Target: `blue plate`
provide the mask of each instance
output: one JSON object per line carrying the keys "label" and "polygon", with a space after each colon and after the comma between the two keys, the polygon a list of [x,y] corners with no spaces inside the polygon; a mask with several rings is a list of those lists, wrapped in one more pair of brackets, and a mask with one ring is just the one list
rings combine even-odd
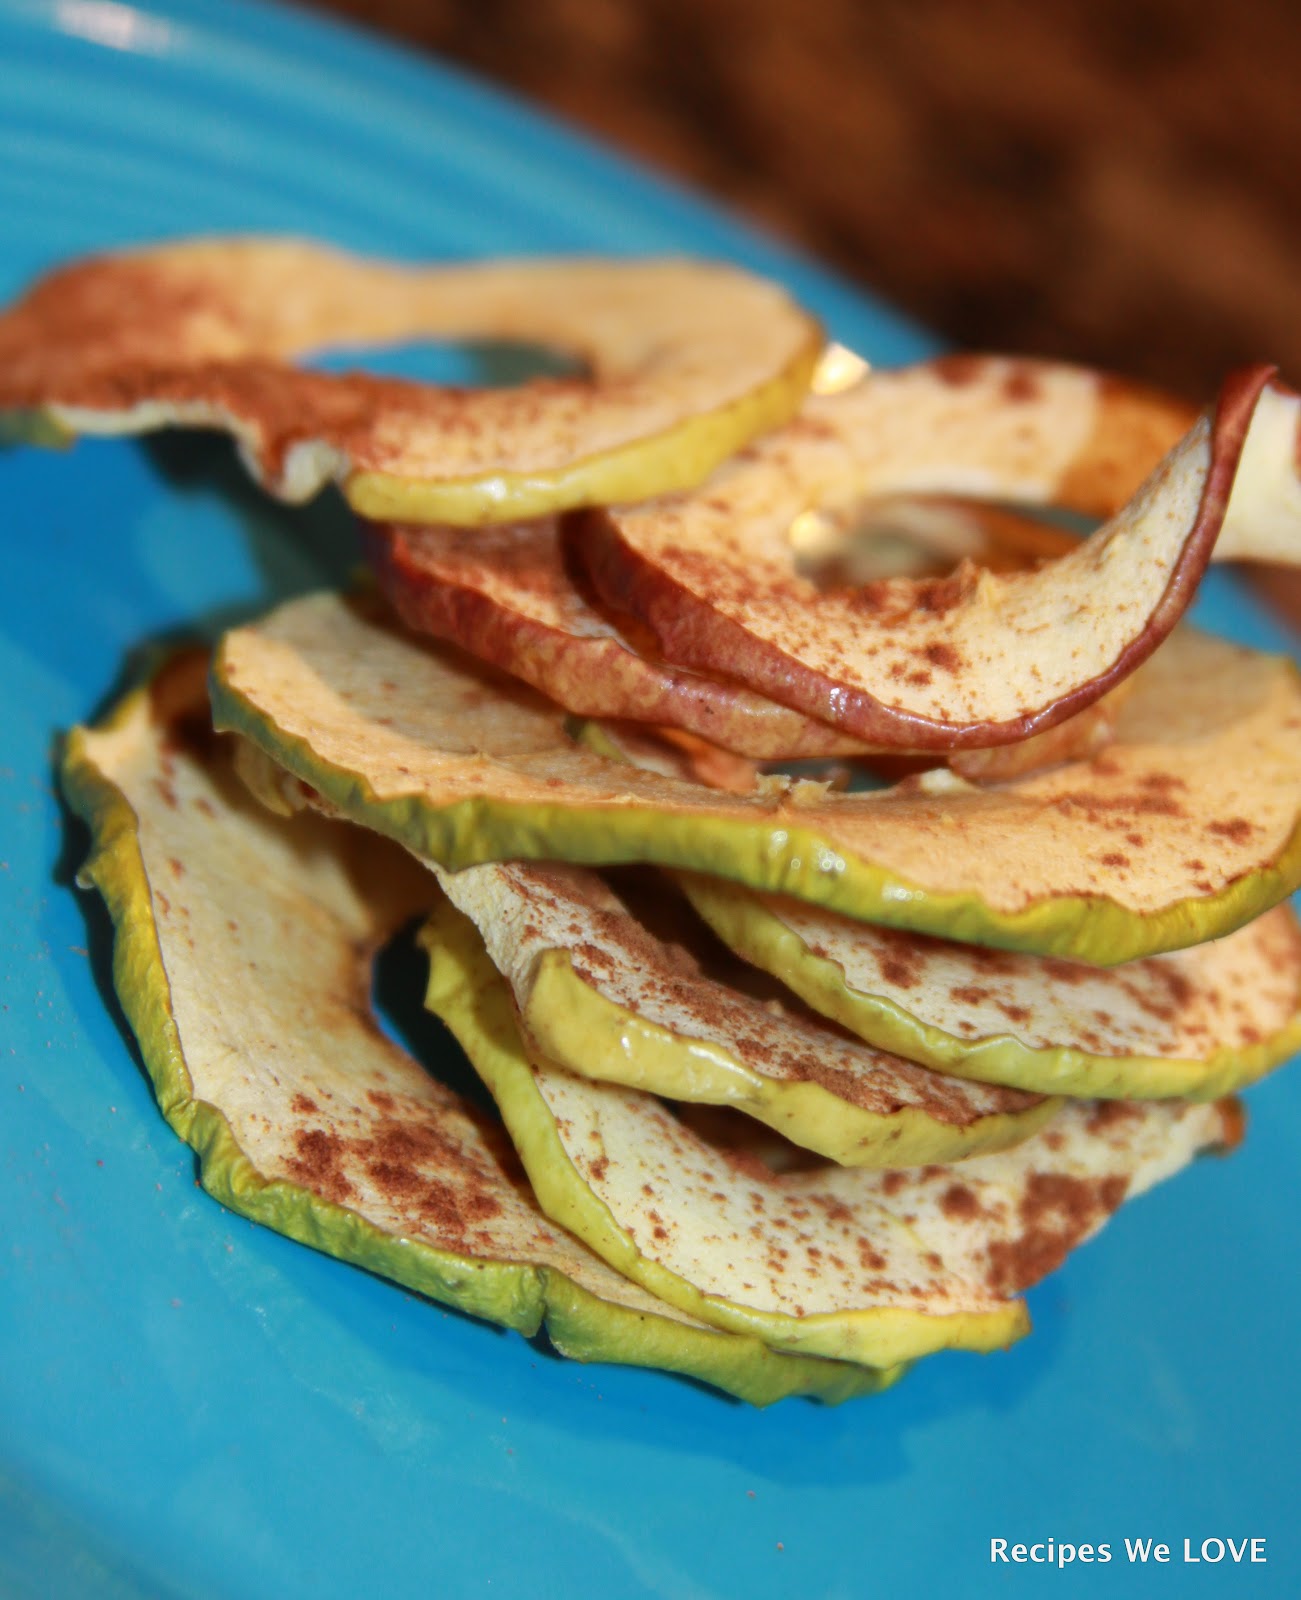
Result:
{"label": "blue plate", "polygon": [[[1264,1538],[1252,1594],[1301,1593],[1295,1522],[1298,1283],[1291,1252],[1301,1130],[1301,1080],[1283,1074],[1251,1095],[1253,1131],[1241,1156],[1199,1168],[1137,1205],[1033,1299],[1036,1335],[1006,1356],[935,1358],[885,1398],[832,1411],[797,1401],[760,1414],[659,1374],[566,1365],[527,1343],[429,1305],[227,1214],[195,1187],[193,1161],[161,1122],[104,979],[105,921],[70,885],[84,840],[68,833],[51,782],[54,733],[104,703],[128,653],[145,637],[230,615],[315,582],[326,559],[302,555],[303,520],[346,562],[337,510],[292,514],[261,502],[217,448],[178,440],[160,445],[85,443],[71,455],[0,454],[6,556],[0,593],[3,1048],[0,1082],[0,1594],[25,1596],[733,1595],[981,1595],[1043,1584],[1052,1594],[1178,1592],[1223,1584],[1225,1564],[1183,1562],[1183,1540]],[[196,230],[300,230],[363,249],[414,257],[546,250],[694,251],[733,257],[785,278],[844,340],[884,362],[920,354],[923,337],[826,274],[476,85],[337,28],[244,3],[11,0],[0,8],[0,294],[61,257],[109,244]],[[991,1566],[990,1539],[1111,1545],[1109,1566]],[[1283,644],[1249,602],[1217,580],[1203,617],[1258,643]],[[1168,1543],[1172,1561],[1157,1578],[1125,1558],[1125,1537]]]}

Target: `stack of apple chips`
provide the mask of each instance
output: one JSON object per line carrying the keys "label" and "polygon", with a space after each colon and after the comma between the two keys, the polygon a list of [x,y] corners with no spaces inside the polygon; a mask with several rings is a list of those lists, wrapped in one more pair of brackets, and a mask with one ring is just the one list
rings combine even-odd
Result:
{"label": "stack of apple chips", "polygon": [[[163,382],[146,360],[113,390],[29,387],[9,403],[67,428],[192,420],[180,397],[237,430],[259,477],[286,495],[332,459],[359,509],[422,518],[367,527],[379,591],[301,598],[224,637],[212,662],[181,657],[99,728],[70,737],[64,779],[97,841],[88,869],[118,922],[117,982],[168,1118],[201,1153],[205,1184],[235,1209],[445,1301],[552,1340],[566,1354],[686,1371],[759,1403],[799,1392],[833,1400],[882,1388],[920,1355],[1003,1347],[1029,1327],[1022,1296],[1130,1197],[1241,1133],[1233,1092],[1287,1057],[1301,1040],[1301,935],[1284,900],[1301,879],[1301,687],[1293,666],[1178,625],[1211,555],[1296,559],[1298,398],[1261,372],[1237,376],[1205,418],[1072,368],[984,359],[837,378],[838,353],[809,373],[788,352],[712,412],[588,449],[565,383],[524,390],[512,458],[473,478],[455,441],[470,428],[453,395],[422,418],[452,434],[449,468],[411,434],[412,396],[378,465],[313,412],[270,443],[241,410],[248,389],[201,366]],[[430,970],[428,996],[493,1094],[500,1125],[461,1100],[375,1028],[367,1000],[373,951],[418,911]],[[1064,544],[1045,526],[970,508],[972,499],[1056,507],[1105,519],[1094,535]],[[563,461],[542,468],[523,428],[550,414]],[[789,421],[753,399],[785,374]],[[536,331],[499,313],[492,332]]]}

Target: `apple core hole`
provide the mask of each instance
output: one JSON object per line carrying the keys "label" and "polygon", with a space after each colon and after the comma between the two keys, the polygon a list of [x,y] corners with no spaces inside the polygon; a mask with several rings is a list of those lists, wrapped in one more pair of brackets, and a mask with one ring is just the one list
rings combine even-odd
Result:
{"label": "apple core hole", "polygon": [[416,919],[388,940],[374,956],[371,974],[371,1007],[382,1032],[420,1063],[429,1073],[496,1122],[501,1121],[494,1102],[448,1027],[423,1005],[428,968],[427,960],[416,939],[421,919]]}
{"label": "apple core hole", "polygon": [[783,1134],[731,1107],[684,1102],[669,1104],[671,1112],[693,1135],[725,1157],[729,1155],[758,1162],[774,1176],[830,1170],[834,1165],[824,1157],[787,1139]]}
{"label": "apple core hole", "polygon": [[978,557],[982,541],[969,521],[951,508],[921,499],[882,499],[837,512],[811,511],[801,514],[791,526],[788,536],[796,572],[822,592],[840,591],[890,579],[942,576],[953,569],[964,556]]}

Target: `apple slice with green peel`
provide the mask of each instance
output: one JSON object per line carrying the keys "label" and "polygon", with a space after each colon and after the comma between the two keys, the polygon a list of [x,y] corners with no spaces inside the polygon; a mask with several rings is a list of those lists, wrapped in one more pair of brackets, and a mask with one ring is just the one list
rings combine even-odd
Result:
{"label": "apple slice with green peel", "polygon": [[[729,265],[693,261],[539,260],[418,267],[352,257],[299,239],[222,238],[169,244],[76,262],[44,277],[0,316],[0,414],[30,425],[33,434],[123,434],[175,425],[223,428],[236,436],[248,468],[273,495],[299,502],[336,480],[355,509],[378,519],[480,524],[693,486],[751,437],[791,417],[805,395],[823,343],[818,325],[777,286]],[[305,371],[292,363],[325,348],[400,342],[416,338],[520,341],[548,346],[586,363],[582,377],[537,379],[513,389],[449,389],[395,379]]]}
{"label": "apple slice with green peel", "polygon": [[371,525],[367,536],[368,552],[380,586],[408,627],[452,642],[525,681],[576,715],[664,724],[690,731],[728,750],[755,759],[790,759],[837,754],[861,748],[854,740],[736,684],[669,665],[640,649],[614,621],[592,605],[566,572],[554,518],[476,529]]}
{"label": "apple slice with green peel", "polygon": [[449,870],[509,858],[596,864],[639,861],[700,871],[821,904],[852,917],[971,942],[1110,965],[1219,937],[1281,900],[1301,884],[1301,682],[1294,665],[1191,632],[1175,636],[1142,668],[1110,746],[1097,758],[983,789],[942,770],[873,794],[835,793],[816,783],[771,784],[752,794],[729,794],[634,767],[574,744],[558,708],[462,656],[405,634],[365,601],[319,595],[287,603],[256,624],[227,633],[215,658],[211,690],[217,723],[244,735],[281,769],[288,804],[317,803],[390,836]]}
{"label": "apple slice with green peel", "polygon": [[[571,548],[604,602],[648,625],[665,660],[700,671],[725,671],[754,690],[873,745],[930,751],[981,747],[1023,740],[1076,714],[1133,671],[1167,635],[1189,605],[1223,527],[1226,555],[1297,559],[1301,552],[1301,487],[1296,470],[1301,398],[1277,386],[1263,367],[1228,381],[1213,416],[1202,418],[1127,504],[1089,539],[1038,570],[997,575],[965,564],[943,579],[896,579],[826,592],[799,574],[791,531],[805,514],[849,519],[866,496],[903,487],[972,489],[943,429],[907,444],[907,417],[885,424],[893,395],[887,378],[874,398],[872,377],[855,390],[814,403],[791,426],[729,464],[693,494],[582,516],[571,525]],[[989,487],[1007,488],[993,471]]]}
{"label": "apple slice with green peel", "polygon": [[[83,880],[100,888],[116,925],[114,968],[118,991],[168,1122],[199,1153],[203,1183],[227,1208],[431,1297],[531,1335],[545,1325],[556,1347],[577,1359],[660,1367],[693,1376],[760,1405],[796,1393],[837,1400],[878,1389],[898,1375],[774,1353],[761,1342],[704,1326],[628,1281],[541,1213],[503,1133],[378,1031],[368,1005],[371,952],[436,890],[405,855],[367,833],[308,816],[288,825],[255,805],[231,777],[229,749],[220,747],[207,726],[202,659],[175,662],[148,690],[133,694],[101,728],[71,735],[64,765],[65,790],[95,836]],[[509,1019],[482,1022],[481,1047],[491,1055],[498,1033],[509,1039]]]}
{"label": "apple slice with green peel", "polygon": [[579,1075],[649,1091],[675,1100],[730,1105],[773,1127],[794,1143],[844,1165],[897,1168],[954,1161],[1015,1144],[1045,1124],[1059,1107],[1054,1099],[953,1079],[868,1047],[811,1017],[789,1014],[723,983],[686,949],[660,940],[598,876],[581,868],[511,863],[437,874],[446,895],[476,926],[493,962],[509,983],[524,1032],[546,1059]]}
{"label": "apple slice with green peel", "polygon": [[777,978],[813,1008],[875,1045],[945,1073],[1037,1092],[1088,1097],[1219,1097],[1253,1081],[1301,1049],[1301,931],[1289,906],[1279,906],[1230,936],[1183,951],[1106,969],[965,945],[858,923],[787,898],[762,895],[700,875],[683,875],[680,881],[696,911],[735,952]]}
{"label": "apple slice with green peel", "polygon": [[962,1163],[883,1173],[831,1166],[777,1174],[754,1156],[708,1143],[648,1094],[575,1076],[529,1052],[521,1035],[515,1052],[485,1051],[465,996],[506,990],[470,921],[447,902],[435,909],[422,937],[430,956],[429,1007],[448,1021],[492,1091],[544,1210],[627,1276],[699,1319],[762,1338],[777,1348],[886,1367],[945,1348],[991,1350],[1006,1345],[1029,1328],[1024,1305],[1013,1297],[1055,1268],[1131,1195],[1174,1173],[1203,1149],[1236,1142],[1239,1114],[1230,1102],[1071,1103],[1043,1130],[1012,1150]]}

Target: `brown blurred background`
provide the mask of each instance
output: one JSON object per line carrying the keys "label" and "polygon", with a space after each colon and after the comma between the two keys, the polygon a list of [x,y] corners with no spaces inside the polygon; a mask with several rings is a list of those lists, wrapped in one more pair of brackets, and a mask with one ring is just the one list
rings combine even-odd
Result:
{"label": "brown blurred background", "polygon": [[318,0],[314,2],[475,70],[760,221],[960,344],[1060,355],[1112,366],[1203,399],[1230,365],[1268,357],[1301,382],[1301,162],[1301,6],[1286,0],[1237,0],[1233,6],[1184,0],[669,0]]}

